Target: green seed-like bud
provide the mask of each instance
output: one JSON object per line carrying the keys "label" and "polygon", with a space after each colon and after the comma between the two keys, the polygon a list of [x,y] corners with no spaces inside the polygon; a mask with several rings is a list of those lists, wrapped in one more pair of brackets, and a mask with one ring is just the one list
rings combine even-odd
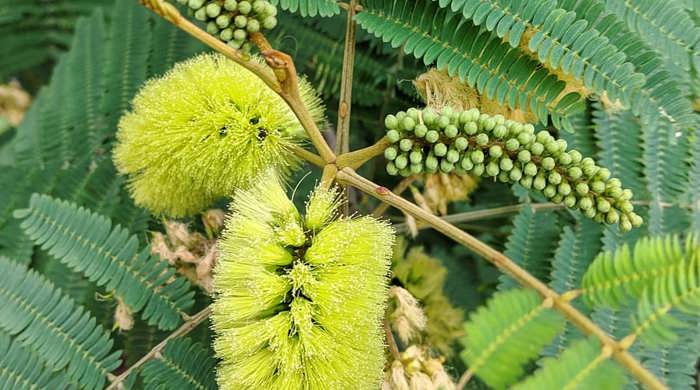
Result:
{"label": "green seed-like bud", "polygon": [[246,30],[251,33],[259,32],[260,30],[260,22],[254,19],[249,19],[248,23],[246,27]]}
{"label": "green seed-like bud", "polygon": [[195,10],[199,10],[202,6],[203,7],[205,0],[190,0],[188,1],[188,5],[191,9]]}
{"label": "green seed-like bud", "polygon": [[555,186],[551,185],[547,185],[542,191],[542,192],[547,198],[551,198],[557,195],[557,190]]}
{"label": "green seed-like bud", "polygon": [[463,137],[459,137],[455,140],[454,144],[455,148],[459,151],[463,151],[467,149],[469,145],[469,143],[467,139]]}
{"label": "green seed-like bud", "polygon": [[505,145],[506,149],[510,151],[514,151],[518,149],[520,146],[520,144],[518,140],[514,138],[512,138],[508,140]]}
{"label": "green seed-like bud", "polygon": [[268,16],[263,20],[262,25],[264,29],[269,30],[273,29],[277,25],[278,21],[276,17],[272,16]]}
{"label": "green seed-like bud", "polygon": [[583,158],[581,153],[577,150],[573,149],[575,150],[570,150],[568,153],[570,156],[572,160],[572,163],[576,164],[580,162],[581,162],[582,158]]}
{"label": "green seed-like bud", "polygon": [[398,175],[398,169],[392,161],[388,162],[386,166],[386,170],[389,175],[394,176]]}
{"label": "green seed-like bud", "polygon": [[476,176],[481,176],[484,174],[485,168],[484,164],[475,164],[473,169],[472,170],[472,174]]}
{"label": "green seed-like bud", "polygon": [[530,151],[526,150],[520,150],[522,151],[518,152],[518,160],[523,163],[527,163],[530,162],[531,158],[531,154]]}
{"label": "green seed-like bud", "polygon": [[433,130],[429,130],[426,134],[425,138],[429,143],[433,143],[437,142],[439,138],[439,134],[437,131]]}
{"label": "green seed-like bud", "polygon": [[569,208],[573,208],[576,204],[577,200],[575,196],[573,195],[567,195],[569,196],[565,196],[563,200],[564,205]]}
{"label": "green seed-like bud", "polygon": [[533,139],[532,135],[528,133],[520,132],[517,137],[518,141],[523,145],[528,145]]}
{"label": "green seed-like bud", "polygon": [[257,14],[264,14],[267,8],[267,2],[258,0],[258,1],[253,2],[252,7],[253,12]]}
{"label": "green seed-like bud", "polygon": [[500,172],[500,170],[498,164],[494,161],[492,161],[487,164],[486,169],[486,174],[489,176],[493,177],[497,176]]}
{"label": "green seed-like bud", "polygon": [[252,8],[251,4],[247,1],[241,1],[238,5],[238,10],[241,14],[246,15],[250,13],[252,9]]}
{"label": "green seed-like bud", "polygon": [[472,121],[473,122],[467,122],[463,127],[464,130],[467,135],[473,135],[477,133],[478,131],[478,127],[477,123]]}
{"label": "green seed-like bud", "polygon": [[591,183],[590,187],[592,191],[598,194],[602,194],[605,190],[605,183],[604,183],[601,181],[595,181]]}
{"label": "green seed-like bud", "polygon": [[501,170],[505,171],[509,171],[513,169],[514,165],[513,166],[513,162],[510,158],[506,157],[503,157],[500,161],[499,166]]}
{"label": "green seed-like bud", "polygon": [[540,144],[547,145],[551,140],[552,142],[553,138],[546,130],[542,130],[537,133],[536,138],[537,142],[542,143]]}
{"label": "green seed-like bud", "polygon": [[504,171],[501,171],[497,177],[498,180],[502,183],[508,183],[509,181],[509,173]]}
{"label": "green seed-like bud", "polygon": [[463,169],[467,171],[470,171],[474,166],[474,165],[471,159],[466,157],[462,159],[460,164]]}
{"label": "green seed-like bud", "polygon": [[407,177],[411,175],[412,173],[410,167],[406,167],[406,168],[399,170],[399,174],[403,177]]}
{"label": "green seed-like bud", "polygon": [[449,150],[447,153],[446,158],[449,162],[454,163],[458,162],[460,158],[460,157],[459,153],[455,150]]}
{"label": "green seed-like bud", "polygon": [[538,171],[537,166],[532,162],[528,162],[524,167],[524,171],[525,175],[529,176],[533,176],[537,175]]}
{"label": "green seed-like bud", "polygon": [[207,20],[207,16],[206,11],[204,8],[201,8],[196,11],[195,11],[194,15],[195,19],[199,20],[200,21],[205,21]]}
{"label": "green seed-like bud", "polygon": [[594,165],[581,165],[583,166],[582,170],[585,176],[589,177],[590,178],[594,177],[597,172],[600,168]]}
{"label": "green seed-like bud", "polygon": [[470,120],[476,122],[480,117],[480,111],[476,108],[472,108],[467,111],[470,115]]}
{"label": "green seed-like bud", "polygon": [[393,160],[397,157],[398,153],[397,149],[394,147],[389,147],[385,149],[384,154],[385,158],[388,160]]}
{"label": "green seed-like bud", "polygon": [[264,12],[268,15],[272,16],[276,16],[278,12],[276,7],[273,5],[268,3],[266,12]]}
{"label": "green seed-like bud", "polygon": [[[212,35],[219,33],[219,28],[216,24],[216,23],[212,21],[207,24],[206,29],[207,32]],[[222,36],[221,35],[221,39],[227,41],[231,39],[230,37],[227,39]]]}
{"label": "green seed-like bud", "polygon": [[399,170],[407,167],[408,163],[408,159],[407,159],[406,155],[402,154],[400,155],[398,155],[394,161],[394,163]]}
{"label": "green seed-like bud", "polygon": [[404,117],[400,122],[400,127],[405,130],[410,131],[411,131],[415,128],[416,122],[414,119],[409,116]]}
{"label": "green seed-like bud", "polygon": [[611,172],[606,168],[600,168],[595,176],[601,180],[607,180],[610,178],[611,174]]}
{"label": "green seed-like bud", "polygon": [[498,124],[500,125],[495,126],[493,130],[493,134],[496,138],[503,139],[506,135],[507,137],[508,132],[507,128],[503,125]]}
{"label": "green seed-like bud", "polygon": [[438,143],[434,145],[433,149],[436,156],[441,157],[446,155],[447,151],[448,150],[446,145],[442,143]]}
{"label": "green seed-like bud", "polygon": [[457,136],[459,131],[457,127],[451,124],[447,126],[444,131],[445,135],[449,138],[454,138]]}
{"label": "green seed-like bud", "polygon": [[438,167],[439,161],[436,157],[431,154],[427,156],[425,163],[427,169],[432,170],[436,170]]}
{"label": "green seed-like bud", "polygon": [[390,130],[386,133],[387,140],[388,139],[391,143],[395,143],[399,141],[400,137],[400,133],[396,130],[392,130],[394,129]]}
{"label": "green seed-like bud", "polygon": [[418,164],[422,162],[423,158],[422,152],[419,150],[414,150],[409,154],[409,158],[412,164]]}
{"label": "green seed-like bud", "polygon": [[417,124],[415,128],[414,129],[414,133],[417,137],[422,138],[427,134],[428,130],[428,128],[423,124]]}
{"label": "green seed-like bud", "polygon": [[436,121],[437,120],[437,116],[434,111],[430,108],[425,108],[422,112],[422,118],[424,123],[429,126],[433,125]]}
{"label": "green seed-like bud", "polygon": [[543,190],[546,186],[547,185],[544,176],[540,175],[538,175],[534,178],[533,183],[533,187],[537,190]]}
{"label": "green seed-like bud", "polygon": [[621,193],[620,198],[624,200],[628,200],[632,199],[633,195],[633,192],[629,189],[625,189],[622,191],[622,195]]}
{"label": "green seed-like bud", "polygon": [[411,107],[413,108],[409,108],[406,112],[408,117],[412,118],[414,121],[418,122],[419,120],[419,111],[415,108]]}
{"label": "green seed-like bud", "polygon": [[220,14],[221,10],[221,6],[219,4],[215,3],[211,3],[206,6],[206,11],[207,15],[211,18],[215,18],[216,17]]}
{"label": "green seed-like bud", "polygon": [[441,114],[448,117],[449,118],[456,114],[453,108],[449,106],[442,107]]}
{"label": "green seed-like bud", "polygon": [[545,157],[542,161],[541,166],[546,170],[553,170],[555,166],[555,162],[553,158],[549,157]]}
{"label": "green seed-like bud", "polygon": [[412,174],[418,174],[422,173],[423,169],[423,165],[421,164],[411,164],[410,167]]}
{"label": "green seed-like bud", "polygon": [[598,199],[597,204],[597,210],[604,213],[609,211],[611,207],[610,203],[605,199]]}
{"label": "green seed-like bud", "polygon": [[544,147],[541,143],[537,142],[536,142],[531,145],[530,150],[532,154],[537,156],[541,155],[544,151]]}
{"label": "green seed-like bud", "polygon": [[449,173],[453,171],[454,169],[454,164],[450,162],[445,159],[442,159],[440,163],[440,170],[445,173]]}
{"label": "green seed-like bud", "polygon": [[228,42],[227,45],[235,49],[241,49],[243,42],[239,41],[232,40]]}
{"label": "green seed-like bud", "polygon": [[554,203],[560,203],[562,202],[564,197],[560,194],[556,193],[552,198],[551,196],[551,201]]}
{"label": "green seed-like bud", "polygon": [[533,179],[532,177],[524,176],[526,177],[522,177],[519,182],[524,188],[528,189],[532,188],[533,183]]}
{"label": "green seed-like bud", "polygon": [[617,178],[612,178],[608,181],[607,186],[607,188],[621,188],[621,181]]}
{"label": "green seed-like bud", "polygon": [[513,167],[511,171],[510,169],[509,176],[510,180],[514,182],[515,182],[519,181],[522,177],[522,172],[519,168],[515,167]]}
{"label": "green seed-like bud", "polygon": [[239,15],[234,18],[234,24],[239,28],[245,28],[248,22],[248,18],[245,16],[243,15]]}
{"label": "green seed-like bud", "polygon": [[233,37],[235,40],[242,41],[246,39],[247,37],[247,32],[244,30],[240,29],[236,29],[233,33]]}
{"label": "green seed-like bud", "polygon": [[387,129],[397,129],[398,127],[398,122],[397,118],[393,115],[387,115],[385,118],[384,124]]}
{"label": "green seed-like bud", "polygon": [[485,158],[485,157],[484,153],[480,150],[476,150],[471,153],[470,159],[476,164],[480,164],[484,162]]}
{"label": "green seed-like bud", "polygon": [[580,178],[583,174],[582,170],[578,167],[575,166],[570,168],[567,171],[568,174],[571,179],[576,180]]}
{"label": "green seed-like bud", "polygon": [[495,119],[491,118],[487,118],[482,122],[482,126],[485,131],[491,131],[495,128],[496,124],[496,123]]}
{"label": "green seed-like bud", "polygon": [[569,153],[563,152],[559,157],[559,163],[566,166],[572,163],[572,159]]}
{"label": "green seed-like bud", "polygon": [[503,125],[505,122],[505,118],[504,116],[500,114],[497,114],[493,116],[494,121],[495,119],[496,125]]}
{"label": "green seed-like bud", "polygon": [[581,183],[576,184],[576,193],[578,193],[580,195],[584,195],[588,194],[589,190],[589,186],[584,182],[579,182]]}
{"label": "green seed-like bud", "polygon": [[225,28],[229,26],[231,21],[231,17],[227,14],[220,14],[216,19],[216,24],[221,28]]}
{"label": "green seed-like bud", "polygon": [[238,4],[236,0],[226,0],[224,3],[224,8],[229,11],[233,11],[237,10],[237,6]]}
{"label": "green seed-like bud", "polygon": [[624,213],[630,213],[633,211],[633,207],[632,203],[626,200],[620,204],[620,205],[619,209]]}
{"label": "green seed-like bud", "polygon": [[596,209],[592,207],[590,208],[583,211],[583,212],[585,216],[592,219],[598,215],[598,213]]}
{"label": "green seed-like bud", "polygon": [[450,124],[450,120],[449,116],[444,115],[440,115],[437,120],[436,122],[439,128],[444,129]]}
{"label": "green seed-like bud", "polygon": [[548,182],[554,185],[557,185],[561,183],[562,182],[562,178],[560,174],[558,172],[554,171],[552,171],[548,176]]}
{"label": "green seed-like bud", "polygon": [[405,138],[403,139],[401,139],[399,143],[399,146],[402,151],[407,152],[411,150],[413,146],[413,142],[411,139]]}
{"label": "green seed-like bud", "polygon": [[562,195],[562,196],[566,196],[572,193],[572,189],[569,183],[565,182],[563,182],[559,184],[558,189],[558,193]]}
{"label": "green seed-like bud", "polygon": [[622,189],[618,187],[612,187],[614,188],[610,188],[606,191],[607,195],[613,198],[617,198],[621,197],[622,193]]}
{"label": "green seed-like bud", "polygon": [[630,231],[631,230],[633,226],[629,220],[621,220],[620,223],[620,230],[624,232]]}
{"label": "green seed-like bud", "polygon": [[579,200],[578,207],[582,210],[588,210],[593,208],[593,203],[591,198],[587,196],[583,197]]}
{"label": "green seed-like bud", "polygon": [[643,220],[642,217],[634,213],[632,213],[630,214],[631,224],[635,227],[639,227],[643,224]]}
{"label": "green seed-like bud", "polygon": [[469,112],[470,111],[464,111],[459,114],[459,122],[462,126],[463,125],[467,123],[471,120],[471,116]]}
{"label": "green seed-like bud", "polygon": [[475,140],[476,140],[477,145],[482,146],[486,145],[489,141],[489,136],[483,133],[481,133],[477,135]]}
{"label": "green seed-like bud", "polygon": [[489,155],[494,158],[498,158],[502,156],[503,154],[502,148],[498,145],[492,145],[489,149]]}
{"label": "green seed-like bud", "polygon": [[619,220],[619,215],[617,211],[613,209],[609,211],[608,211],[605,217],[607,223],[610,224],[616,224]]}

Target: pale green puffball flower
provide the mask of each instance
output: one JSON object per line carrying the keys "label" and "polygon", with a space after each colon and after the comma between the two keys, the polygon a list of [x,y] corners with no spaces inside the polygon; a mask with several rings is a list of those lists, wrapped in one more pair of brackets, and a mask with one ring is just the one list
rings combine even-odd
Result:
{"label": "pale green puffball flower", "polygon": [[[156,213],[177,217],[196,214],[218,199],[230,195],[235,189],[247,186],[255,176],[270,168],[275,168],[285,177],[300,161],[289,149],[305,140],[304,130],[291,110],[283,100],[250,71],[218,54],[205,54],[180,63],[162,77],[148,81],[133,100],[131,112],[124,115],[120,122],[114,154],[115,163],[120,172],[129,176],[129,189],[136,203]],[[324,111],[320,100],[308,83],[303,80],[300,85],[301,94],[306,106],[316,121],[322,124]],[[261,61],[258,57],[249,61]]]}
{"label": "pale green puffball flower", "polygon": [[337,218],[337,208],[341,203],[337,190],[318,187],[307,201],[307,214],[303,218],[286,194],[275,173],[267,172],[248,189],[238,191],[234,196],[223,236],[219,243],[220,255],[214,271],[214,297],[212,321],[216,335],[213,347],[221,360],[216,378],[221,389],[283,389],[287,390],[376,389],[380,387],[384,362],[384,335],[382,327],[394,233],[389,225],[372,217]]}

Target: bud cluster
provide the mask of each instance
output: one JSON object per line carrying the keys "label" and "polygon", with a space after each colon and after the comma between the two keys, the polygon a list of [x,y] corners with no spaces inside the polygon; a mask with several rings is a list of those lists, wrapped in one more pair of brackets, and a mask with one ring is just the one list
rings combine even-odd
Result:
{"label": "bud cluster", "polygon": [[536,132],[533,125],[507,120],[502,116],[483,114],[477,108],[458,112],[446,106],[442,111],[436,112],[430,108],[420,109],[413,108],[385,117],[386,138],[393,144],[385,150],[384,156],[388,161],[386,169],[389,174],[407,176],[414,174],[443,172],[488,177],[507,183],[519,183],[526,188],[539,191],[554,203],[561,203],[570,208],[577,208],[588,217],[600,223],[618,224],[623,232],[642,225],[642,218],[633,212],[632,191],[621,187],[620,180],[612,177],[608,169],[598,166],[592,158],[584,157],[576,150],[567,150],[566,140],[556,139],[547,131]]}
{"label": "bud cluster", "polygon": [[274,28],[277,24],[277,8],[267,0],[178,0],[178,2],[189,7],[193,12],[195,19],[207,23],[206,28],[207,32],[218,37],[232,47],[246,51],[250,51],[250,44],[246,42],[249,34]]}

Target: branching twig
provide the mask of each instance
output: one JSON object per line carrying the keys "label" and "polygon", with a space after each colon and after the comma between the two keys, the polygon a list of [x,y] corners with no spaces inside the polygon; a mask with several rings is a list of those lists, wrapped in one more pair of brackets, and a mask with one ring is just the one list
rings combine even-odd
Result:
{"label": "branching twig", "polygon": [[545,298],[551,298],[554,303],[553,307],[587,335],[593,335],[598,338],[602,345],[611,348],[614,352],[615,359],[623,366],[641,383],[651,389],[666,389],[665,385],[649,371],[627,351],[623,348],[602,329],[579,311],[566,300],[542,282],[523,269],[502,253],[490,247],[476,238],[408,201],[394,194],[386,188],[378,185],[359,175],[350,168],[344,168],[337,173],[337,179],[341,182],[352,186],[431,225],[432,227],[483,257],[505,273],[513,277],[525,286],[536,290]]}
{"label": "branching twig", "polygon": [[193,316],[180,327],[158,344],[139,360],[121,374],[112,380],[111,384],[107,388],[107,390],[112,390],[119,389],[122,382],[137,369],[150,360],[156,357],[164,349],[168,342],[175,338],[182,336],[188,333],[198,326],[202,322],[207,319],[211,311],[211,307],[207,307]]}
{"label": "branching twig", "polygon": [[[405,191],[416,179],[416,176],[412,175],[403,179],[394,189],[392,192],[395,194],[399,195]],[[388,203],[382,202],[372,212],[373,216],[378,217],[382,216],[386,211],[390,207]]]}

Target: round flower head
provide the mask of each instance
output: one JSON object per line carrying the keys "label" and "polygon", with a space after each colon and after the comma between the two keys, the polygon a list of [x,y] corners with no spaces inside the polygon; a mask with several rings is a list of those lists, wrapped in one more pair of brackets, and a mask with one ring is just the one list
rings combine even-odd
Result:
{"label": "round flower head", "polygon": [[[257,180],[251,188],[236,193],[220,246],[221,254],[215,269],[212,323],[216,334],[214,348],[221,361],[217,375],[220,387],[226,389],[377,389],[381,382],[384,359],[384,347],[381,323],[384,312],[393,235],[392,227],[371,217],[337,219],[338,195],[336,190],[317,189],[309,198],[306,217],[302,217],[290,200],[285,196],[279,180],[273,173],[268,172]],[[302,232],[301,239],[295,235],[288,232]]]}
{"label": "round flower head", "polygon": [[[303,129],[286,103],[250,71],[220,55],[207,54],[199,56],[179,64],[163,77],[147,82],[134,99],[132,111],[124,115],[119,123],[114,158],[119,171],[130,176],[129,187],[136,202],[156,213],[177,216],[191,215],[204,209],[214,201],[231,194],[234,189],[247,186],[256,175],[271,167],[276,169],[285,177],[300,161],[289,151],[292,146],[303,141]],[[300,86],[306,106],[319,123],[323,120],[323,109],[317,96],[305,81]]]}

